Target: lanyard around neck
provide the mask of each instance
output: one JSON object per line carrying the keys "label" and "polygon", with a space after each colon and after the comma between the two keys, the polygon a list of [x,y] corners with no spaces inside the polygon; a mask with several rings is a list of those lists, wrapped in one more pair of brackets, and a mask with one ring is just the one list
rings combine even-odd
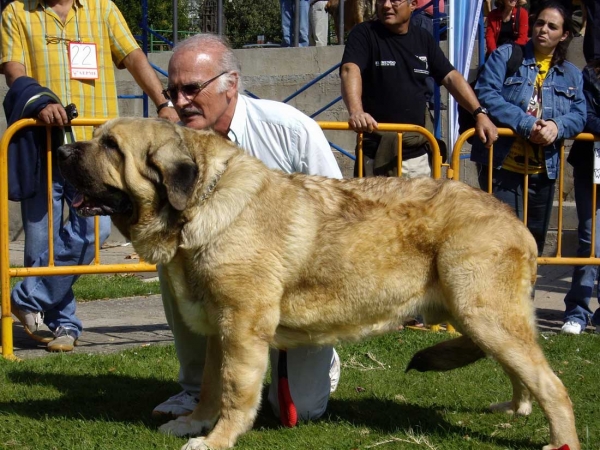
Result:
{"label": "lanyard around neck", "polygon": [[[70,42],[82,42],[80,35],[78,22],[77,9],[75,9],[75,17],[76,35],[76,39],[70,39],[66,37],[60,36],[55,36],[49,35],[47,31],[48,29],[47,17],[48,15],[48,6],[45,0],[43,5],[44,11],[44,27],[46,43],[49,44],[57,44],[61,42],[67,44]],[[50,8],[55,15],[57,13]],[[66,22],[62,25],[64,25],[66,30]]]}

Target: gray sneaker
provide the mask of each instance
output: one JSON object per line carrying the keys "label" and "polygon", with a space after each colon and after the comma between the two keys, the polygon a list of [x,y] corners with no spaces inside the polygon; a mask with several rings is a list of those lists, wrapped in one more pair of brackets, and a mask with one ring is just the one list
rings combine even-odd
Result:
{"label": "gray sneaker", "polygon": [[47,350],[51,352],[68,352],[72,351],[77,344],[77,334],[75,330],[71,328],[67,328],[60,326],[55,332],[55,338],[47,344]]}
{"label": "gray sneaker", "polygon": [[192,413],[198,403],[196,396],[186,391],[183,391],[171,397],[156,407],[152,412],[152,417],[155,419],[175,419],[181,416],[186,416]]}
{"label": "gray sneaker", "polygon": [[43,323],[42,314],[39,312],[33,312],[24,310],[19,308],[11,301],[11,312],[19,321],[22,325],[25,331],[30,337],[38,342],[47,343],[54,339],[54,334],[48,329],[41,329],[46,326]]}

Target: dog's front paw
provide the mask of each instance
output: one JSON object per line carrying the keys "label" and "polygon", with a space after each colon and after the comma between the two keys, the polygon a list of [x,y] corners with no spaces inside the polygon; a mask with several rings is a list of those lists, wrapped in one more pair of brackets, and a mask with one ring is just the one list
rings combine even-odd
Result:
{"label": "dog's front paw", "polygon": [[210,450],[210,447],[207,446],[204,438],[192,438],[183,446],[182,446],[181,450]]}
{"label": "dog's front paw", "polygon": [[[192,420],[189,416],[182,416],[174,420],[168,422],[159,427],[159,431],[165,434],[168,434],[180,437],[187,436],[195,436],[199,435],[211,425],[203,421]],[[200,448],[207,448],[205,447],[197,447]],[[196,447],[190,447],[191,449]]]}

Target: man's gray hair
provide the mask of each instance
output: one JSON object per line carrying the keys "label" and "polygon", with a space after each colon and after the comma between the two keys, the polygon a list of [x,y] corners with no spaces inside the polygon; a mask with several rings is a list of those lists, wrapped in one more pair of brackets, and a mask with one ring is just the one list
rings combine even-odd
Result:
{"label": "man's gray hair", "polygon": [[238,92],[244,93],[240,63],[226,38],[215,34],[207,33],[199,33],[177,43],[173,49],[173,54],[183,51],[196,51],[199,53],[215,49],[220,50],[220,57],[217,68],[219,73],[227,71],[229,73],[224,75],[218,79],[218,91],[222,92],[228,89],[230,83],[234,82],[235,78],[232,72],[234,72],[238,75],[237,88]]}

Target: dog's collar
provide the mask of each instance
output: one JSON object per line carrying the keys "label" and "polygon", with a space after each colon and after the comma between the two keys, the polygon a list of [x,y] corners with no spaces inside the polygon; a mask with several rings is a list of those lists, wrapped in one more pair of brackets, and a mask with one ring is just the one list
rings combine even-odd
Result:
{"label": "dog's collar", "polygon": [[205,191],[201,196],[199,200],[200,204],[204,203],[211,195],[216,187],[216,186],[220,179],[223,174],[226,170],[227,169],[229,160],[228,160],[226,161],[225,161],[223,169],[217,173]]}

